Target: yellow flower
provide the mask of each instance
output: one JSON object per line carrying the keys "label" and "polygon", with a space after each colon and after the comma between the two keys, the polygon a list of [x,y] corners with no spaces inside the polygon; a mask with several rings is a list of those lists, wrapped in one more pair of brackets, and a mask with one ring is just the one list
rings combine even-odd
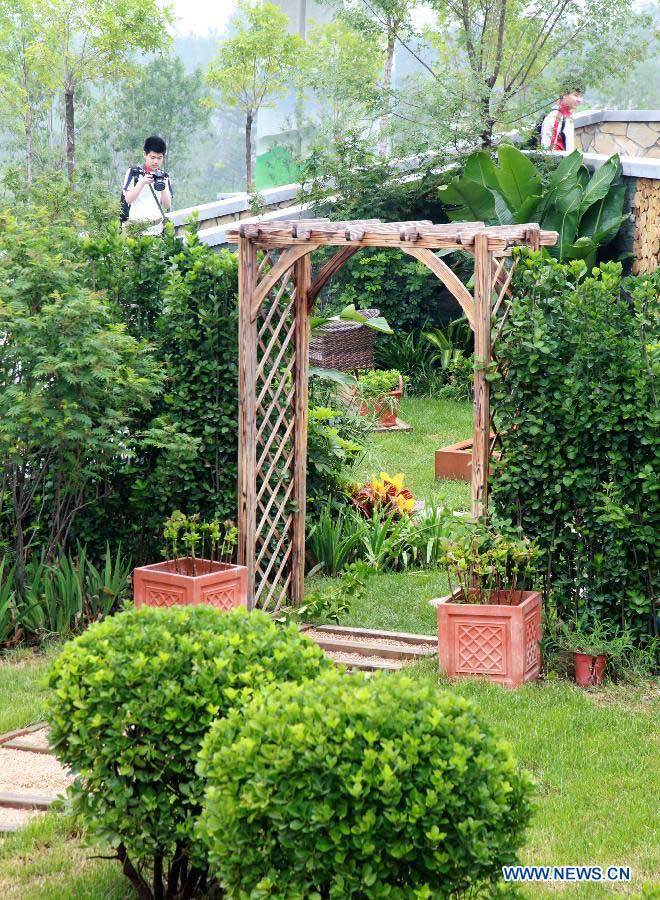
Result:
{"label": "yellow flower", "polygon": [[404,477],[405,477],[403,473],[397,473],[395,476],[391,477],[385,473],[381,473],[381,478],[385,479],[399,491],[403,490]]}

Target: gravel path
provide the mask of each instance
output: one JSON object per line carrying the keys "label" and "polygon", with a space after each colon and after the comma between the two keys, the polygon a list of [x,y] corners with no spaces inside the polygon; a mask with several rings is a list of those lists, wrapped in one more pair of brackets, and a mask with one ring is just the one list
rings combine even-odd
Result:
{"label": "gravel path", "polygon": [[55,757],[40,753],[32,753],[21,750],[13,750],[0,747],[0,793],[22,794],[20,793],[55,796],[64,792],[73,779]]}
{"label": "gravel path", "polygon": [[305,635],[317,640],[321,639],[349,641],[359,643],[367,647],[381,644],[404,650],[412,649],[432,653],[436,651],[437,647],[437,642],[421,643],[417,643],[413,644],[405,641],[382,637],[365,637],[364,635],[309,629],[304,632]]}

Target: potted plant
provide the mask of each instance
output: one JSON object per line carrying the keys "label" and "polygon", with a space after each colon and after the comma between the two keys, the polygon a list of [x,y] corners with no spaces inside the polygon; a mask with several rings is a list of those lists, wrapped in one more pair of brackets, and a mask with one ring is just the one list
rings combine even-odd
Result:
{"label": "potted plant", "polygon": [[480,676],[511,687],[536,679],[540,672],[541,592],[522,588],[540,551],[527,540],[518,540],[491,533],[481,526],[467,531],[465,536],[444,540],[440,561],[449,574],[450,595],[430,601],[437,608],[439,657],[441,668],[450,676]]}
{"label": "potted plant", "polygon": [[359,372],[357,390],[361,415],[371,415],[376,418],[380,426],[386,428],[395,427],[397,423],[397,415],[404,388],[404,378],[397,369],[390,370],[363,370]]}
{"label": "potted plant", "polygon": [[576,684],[586,687],[602,684],[608,661],[614,661],[620,658],[633,647],[627,630],[622,632],[600,621],[583,617],[574,622],[570,627],[565,624],[561,625],[561,632],[557,642],[560,648],[574,654]]}
{"label": "potted plant", "polygon": [[233,522],[200,522],[198,514],[188,517],[177,510],[166,520],[163,536],[168,545],[168,559],[163,562],[136,568],[134,572],[134,600],[136,608],[142,605],[165,607],[176,605],[207,604],[225,610],[247,604],[247,568],[230,562],[239,536]]}

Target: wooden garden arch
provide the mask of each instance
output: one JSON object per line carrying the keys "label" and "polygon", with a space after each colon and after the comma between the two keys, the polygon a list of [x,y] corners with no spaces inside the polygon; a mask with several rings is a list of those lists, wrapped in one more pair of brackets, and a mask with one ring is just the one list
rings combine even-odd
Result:
{"label": "wooden garden arch", "polygon": [[[309,316],[313,302],[327,282],[351,256],[364,247],[396,247],[428,266],[458,301],[474,332],[477,365],[474,379],[472,513],[476,518],[487,511],[488,463],[497,435],[491,440],[493,425],[486,369],[496,360],[493,350],[509,311],[509,285],[517,261],[507,263],[513,247],[524,245],[533,249],[556,244],[557,232],[541,231],[537,224],[485,227],[483,221],[435,225],[428,221],[383,223],[378,220],[332,222],[324,218],[240,225],[227,233],[228,242],[239,244],[239,432],[238,495],[239,561],[249,568],[249,605],[276,611],[284,600],[297,605],[304,593]],[[434,251],[463,250],[474,256],[474,287],[472,293]],[[338,249],[312,278],[310,253],[328,244]]]}

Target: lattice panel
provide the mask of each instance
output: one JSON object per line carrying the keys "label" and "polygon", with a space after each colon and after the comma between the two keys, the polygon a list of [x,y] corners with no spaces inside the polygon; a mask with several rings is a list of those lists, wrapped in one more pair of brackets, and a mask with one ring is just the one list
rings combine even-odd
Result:
{"label": "lattice panel", "polygon": [[[254,605],[275,612],[289,595],[292,577],[291,570],[294,480],[293,476],[294,456],[296,341],[295,289],[292,281],[292,269],[289,269],[269,293],[261,306],[257,319],[256,416],[256,519],[254,569],[255,578]],[[258,278],[264,278],[277,261],[277,252],[270,251],[261,261]]]}
{"label": "lattice panel", "polygon": [[505,674],[506,667],[505,650],[505,629],[503,625],[497,624],[458,624],[458,658],[457,671],[467,673]]}
{"label": "lattice panel", "polygon": [[[491,314],[491,354],[497,371],[502,375],[504,363],[498,357],[498,343],[510,313],[512,297],[511,290],[511,283],[519,261],[517,257],[513,259],[504,255],[500,259],[494,260],[493,275],[493,296]],[[490,430],[492,435],[489,454],[491,459],[497,445],[502,446],[500,434],[495,421],[494,409],[491,405],[490,416]]]}

